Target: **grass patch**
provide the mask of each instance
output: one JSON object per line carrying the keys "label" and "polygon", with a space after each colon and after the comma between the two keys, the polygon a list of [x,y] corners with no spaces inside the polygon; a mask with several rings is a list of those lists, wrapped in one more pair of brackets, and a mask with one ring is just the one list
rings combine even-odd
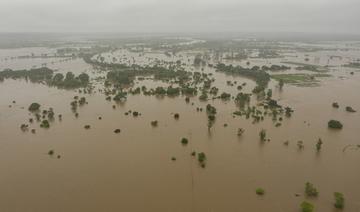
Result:
{"label": "grass patch", "polygon": [[298,86],[305,86],[318,85],[319,81],[317,78],[330,77],[332,76],[329,74],[308,74],[298,73],[296,74],[277,74],[271,75],[271,78],[276,79],[274,80],[281,81],[281,79],[284,83],[297,85]]}

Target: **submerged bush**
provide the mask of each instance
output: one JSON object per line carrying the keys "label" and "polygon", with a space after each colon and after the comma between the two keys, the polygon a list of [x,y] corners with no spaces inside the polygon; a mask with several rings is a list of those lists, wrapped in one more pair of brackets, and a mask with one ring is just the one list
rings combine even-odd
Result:
{"label": "submerged bush", "polygon": [[187,138],[183,138],[182,137],[181,142],[183,145],[187,145],[188,143],[188,139]]}
{"label": "submerged bush", "polygon": [[347,106],[346,109],[347,112],[352,112],[353,113],[357,111],[352,108],[353,107]]}
{"label": "submerged bush", "polygon": [[205,153],[201,152],[199,153],[198,154],[198,161],[201,167],[205,168],[206,157]]}
{"label": "submerged bush", "polygon": [[339,108],[339,104],[337,102],[333,102],[335,103],[332,103],[332,107],[335,108]]}
{"label": "submerged bush", "polygon": [[260,138],[261,141],[265,141],[266,139],[266,130],[262,129],[259,134]]}
{"label": "submerged bush", "polygon": [[300,206],[301,206],[301,211],[304,212],[313,212],[314,210],[314,206],[310,203],[306,201],[305,201],[303,202],[302,202]]}
{"label": "submerged bush", "polygon": [[36,103],[33,103],[29,106],[28,110],[32,112],[37,111],[40,109],[40,104]]}
{"label": "submerged bush", "polygon": [[49,120],[43,120],[41,124],[40,125],[41,128],[49,128],[50,126],[49,122],[47,121]]}
{"label": "submerged bush", "polygon": [[257,188],[256,190],[256,194],[259,195],[264,195],[265,194],[265,190],[262,188]]}
{"label": "submerged bush", "polygon": [[342,209],[344,208],[344,204],[345,200],[343,194],[338,192],[335,192],[334,195],[335,199],[335,203],[334,204],[335,208]]}
{"label": "submerged bush", "polygon": [[305,191],[306,195],[310,197],[314,197],[318,196],[318,192],[316,188],[315,189],[314,185],[308,182],[305,185]]}
{"label": "submerged bush", "polygon": [[334,120],[330,120],[328,123],[328,127],[334,129],[342,129],[343,127],[342,123],[340,121]]}
{"label": "submerged bush", "polygon": [[152,121],[151,120],[151,124],[154,128],[155,127],[158,125],[158,121],[156,120]]}
{"label": "submerged bush", "polygon": [[179,119],[179,114],[177,113],[175,113],[174,116],[175,119]]}

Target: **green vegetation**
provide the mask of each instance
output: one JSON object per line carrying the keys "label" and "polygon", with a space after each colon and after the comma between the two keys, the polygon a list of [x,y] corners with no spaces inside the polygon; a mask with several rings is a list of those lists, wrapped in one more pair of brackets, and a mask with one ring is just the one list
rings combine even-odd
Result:
{"label": "green vegetation", "polygon": [[54,72],[53,70],[45,67],[40,68],[27,70],[15,70],[7,69],[0,72],[0,77],[5,79],[9,78],[16,79],[28,79],[32,82],[39,83],[45,83],[50,86],[55,86],[59,88],[72,89],[82,87],[86,87],[89,82],[89,77],[85,72],[76,77],[72,72],[68,72],[65,77],[60,73],[58,73],[53,76]]}
{"label": "green vegetation", "polygon": [[351,63],[344,65],[344,67],[353,68],[360,68],[360,63],[356,62],[351,62]]}
{"label": "green vegetation", "polygon": [[264,195],[265,194],[265,190],[262,188],[257,188],[256,190],[256,194],[259,195]]}
{"label": "green vegetation", "polygon": [[49,153],[47,154],[51,156],[54,155],[54,150],[50,150],[47,152]]}
{"label": "green vegetation", "polygon": [[247,77],[253,80],[257,83],[257,85],[263,89],[265,89],[265,88],[270,80],[270,75],[263,70],[262,70],[257,66],[252,67],[251,69],[247,68],[242,68],[244,67],[238,66],[226,65],[222,63],[219,63],[216,67],[216,71],[234,75],[239,75],[245,77]]}
{"label": "green vegetation", "polygon": [[300,206],[301,207],[301,211],[304,212],[313,212],[314,210],[314,206],[310,203],[306,201],[303,201]]}
{"label": "green vegetation", "polygon": [[40,108],[40,104],[36,103],[32,103],[29,107],[28,110],[32,112],[38,111]]}
{"label": "green vegetation", "polygon": [[315,189],[314,185],[309,182],[308,181],[305,185],[305,194],[309,197],[314,197],[318,196],[318,192],[316,188]]}
{"label": "green vegetation", "polygon": [[266,71],[280,71],[289,70],[290,68],[290,67],[282,65],[272,65],[269,67],[264,65],[264,66],[261,67],[261,70]]}
{"label": "green vegetation", "polygon": [[342,123],[340,121],[334,120],[330,120],[328,123],[328,127],[332,129],[342,129],[343,127]]}
{"label": "green vegetation", "polygon": [[181,142],[183,145],[187,145],[189,141],[188,140],[187,138],[183,138],[182,137]]}
{"label": "green vegetation", "polygon": [[347,112],[350,112],[353,113],[357,111],[352,108],[353,107],[347,106],[346,109]]}
{"label": "green vegetation", "polygon": [[317,143],[316,144],[316,149],[318,153],[321,149],[323,143],[321,139],[322,138],[319,138]]}
{"label": "green vegetation", "polygon": [[266,139],[266,130],[262,129],[259,134],[260,138],[261,141],[265,141]]}
{"label": "green vegetation", "polygon": [[158,126],[158,121],[156,120],[152,121],[151,122],[151,126],[156,127]]}
{"label": "green vegetation", "polygon": [[249,103],[250,101],[251,94],[248,94],[240,92],[241,93],[238,93],[235,99],[235,103],[241,107],[245,106],[244,105]]}
{"label": "green vegetation", "polygon": [[319,81],[315,78],[325,77],[329,77],[332,75],[326,74],[309,74],[297,73],[295,74],[277,74],[271,75],[271,79],[272,78],[280,82],[281,81],[284,83],[292,84],[300,86],[306,86],[317,85]]}
{"label": "green vegetation", "polygon": [[43,120],[40,125],[41,128],[49,128],[50,126],[50,124],[48,120]]}
{"label": "green vegetation", "polygon": [[335,208],[342,209],[344,208],[345,202],[344,195],[342,193],[336,192],[334,194],[335,199],[335,203],[334,204]]}
{"label": "green vegetation", "polygon": [[309,65],[307,64],[296,68],[296,70],[304,70],[314,72],[325,72],[329,71],[325,68],[319,66],[313,65]]}
{"label": "green vegetation", "polygon": [[205,153],[201,152],[199,153],[198,154],[198,161],[201,167],[205,168],[206,164],[205,163],[207,158],[206,157]]}
{"label": "green vegetation", "polygon": [[174,116],[175,119],[179,119],[179,114],[177,113],[175,113]]}

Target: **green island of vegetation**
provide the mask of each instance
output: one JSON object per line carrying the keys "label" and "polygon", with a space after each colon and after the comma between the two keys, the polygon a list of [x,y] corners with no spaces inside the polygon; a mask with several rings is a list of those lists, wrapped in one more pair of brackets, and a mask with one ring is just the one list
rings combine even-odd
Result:
{"label": "green island of vegetation", "polygon": [[89,83],[89,77],[87,73],[82,73],[76,77],[72,72],[67,72],[66,76],[60,73],[56,73],[54,76],[54,70],[44,67],[40,68],[27,70],[15,70],[7,69],[0,72],[0,77],[4,79],[9,79],[7,78],[16,79],[22,79],[29,80],[35,83],[45,83],[50,86],[55,86],[59,88],[72,89],[83,87],[86,87]]}

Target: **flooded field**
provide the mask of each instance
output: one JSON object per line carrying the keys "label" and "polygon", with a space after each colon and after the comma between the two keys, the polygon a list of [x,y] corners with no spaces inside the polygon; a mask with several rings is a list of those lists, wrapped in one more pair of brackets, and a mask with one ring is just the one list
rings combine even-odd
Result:
{"label": "flooded field", "polygon": [[[300,211],[300,204],[305,200],[313,204],[317,211],[360,211],[360,142],[358,134],[360,129],[360,66],[356,67],[360,58],[360,47],[345,42],[308,44],[296,43],[277,43],[276,54],[254,50],[217,51],[203,46],[203,41],[189,40],[173,53],[168,49],[148,47],[141,49],[124,46],[91,53],[91,63],[78,52],[65,55],[55,55],[63,47],[52,48],[48,47],[13,49],[0,49],[0,71],[7,69],[18,70],[46,67],[64,75],[70,71],[77,75],[87,73],[91,77],[88,86],[70,89],[41,82],[33,82],[26,78],[3,77],[0,85],[0,211],[14,212],[145,211],[207,212],[228,211],[256,211],[279,212]],[[145,87],[149,90],[170,85],[184,89],[177,79],[158,79],[151,74],[138,74],[126,86],[114,83],[107,74],[113,70],[114,63],[137,71],[154,67],[176,67],[192,74],[198,72],[208,74],[197,85],[193,74],[186,87],[195,87],[198,92],[190,94],[182,90],[177,96],[161,95],[157,92],[145,95],[145,90],[132,94],[132,89]],[[217,70],[218,63],[249,68],[276,65],[288,66],[282,70],[263,70],[272,77],[262,92],[254,94],[253,89],[260,83],[251,77],[234,74],[227,74]],[[261,120],[254,121],[256,116],[245,117],[233,113],[242,110],[235,102],[238,92],[251,94],[248,105],[261,111]],[[27,110],[32,103],[40,103],[40,110],[54,111],[55,117],[49,120],[50,128],[39,127],[44,117],[35,120],[34,112]],[[271,99],[283,108],[288,107],[295,111],[288,116],[282,111],[272,116],[272,109],[264,109],[260,104],[269,104]],[[345,206],[342,210],[334,208],[334,192],[341,192],[345,199]],[[306,182],[312,183],[319,193],[315,198],[304,193]],[[211,81],[211,86],[219,89],[218,95],[210,95],[210,91],[202,88],[204,81]],[[329,129],[328,120],[339,120],[343,125],[342,129]],[[216,120],[211,121],[206,110],[208,104],[216,108]],[[76,96],[85,97],[86,103],[73,108],[71,104]],[[293,81],[292,74],[301,74],[308,80]],[[119,101],[113,100],[118,92],[127,95]],[[200,161],[198,153],[206,153],[205,163]],[[266,130],[266,140],[259,137],[260,130]],[[230,94],[232,98],[218,98],[223,92]],[[256,195],[257,188],[265,189],[263,195]],[[349,112],[344,109],[348,106],[359,112]],[[198,97],[205,93],[210,96],[205,100]],[[332,106],[333,102],[339,103],[339,109]],[[247,59],[237,59],[244,53]],[[187,138],[188,143],[182,143],[182,138]],[[104,85],[106,81],[113,83],[109,86]],[[239,128],[245,131],[239,136]],[[195,64],[198,57],[201,65]],[[320,138],[320,149],[316,149]]]}

